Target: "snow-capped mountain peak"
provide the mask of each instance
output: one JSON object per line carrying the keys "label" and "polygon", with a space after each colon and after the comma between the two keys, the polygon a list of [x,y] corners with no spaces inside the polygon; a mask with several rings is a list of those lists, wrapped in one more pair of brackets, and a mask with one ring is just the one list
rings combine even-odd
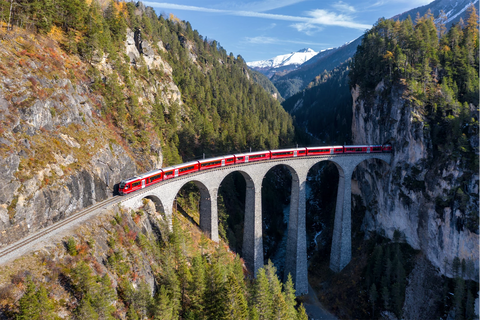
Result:
{"label": "snow-capped mountain peak", "polygon": [[252,68],[277,68],[286,66],[293,65],[297,66],[302,64],[310,59],[318,53],[313,50],[309,48],[305,48],[293,53],[288,54],[280,55],[270,59],[250,62],[247,62],[247,65]]}

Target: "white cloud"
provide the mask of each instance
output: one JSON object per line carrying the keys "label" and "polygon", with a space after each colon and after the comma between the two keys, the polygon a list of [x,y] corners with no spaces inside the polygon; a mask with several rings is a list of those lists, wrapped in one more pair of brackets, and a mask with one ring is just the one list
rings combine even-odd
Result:
{"label": "white cloud", "polygon": [[338,10],[338,11],[350,13],[356,12],[356,10],[354,7],[347,4],[342,1],[340,1],[332,5],[332,7]]}
{"label": "white cloud", "polygon": [[310,31],[312,25],[335,26],[365,30],[371,27],[371,25],[357,23],[353,21],[352,17],[340,14],[340,15],[324,10],[317,9],[307,13],[308,17],[302,16],[295,16],[276,14],[265,13],[252,11],[241,11],[217,9],[193,6],[181,5],[169,3],[150,2],[146,1],[144,5],[165,9],[173,9],[203,12],[215,13],[246,17],[251,17],[265,19],[299,22],[305,26],[296,25],[297,31],[300,27]]}
{"label": "white cloud", "polygon": [[298,23],[290,25],[292,27],[296,29],[298,30],[296,31],[302,32],[309,36],[314,34],[322,30],[323,30],[323,28],[317,25],[308,22],[306,23]]}
{"label": "white cloud", "polygon": [[411,8],[419,7],[428,4],[432,2],[432,0],[378,0],[373,3],[369,5],[365,6],[365,8],[369,8],[380,7],[385,5],[400,4],[405,4],[409,6],[414,6]]}
{"label": "white cloud", "polygon": [[261,12],[268,11],[296,4],[307,0],[264,0],[262,1],[249,2],[239,1],[230,1],[219,4],[223,8],[227,8],[230,10],[250,11]]}

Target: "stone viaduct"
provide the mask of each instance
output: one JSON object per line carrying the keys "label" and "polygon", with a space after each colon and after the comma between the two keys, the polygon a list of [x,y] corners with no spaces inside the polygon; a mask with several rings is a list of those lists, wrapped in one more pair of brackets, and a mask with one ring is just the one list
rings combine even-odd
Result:
{"label": "stone viaduct", "polygon": [[200,191],[200,228],[214,241],[218,241],[217,197],[219,188],[226,176],[234,172],[242,174],[246,182],[246,191],[243,248],[242,255],[248,268],[255,272],[264,265],[262,231],[262,218],[261,191],[263,179],[269,170],[278,165],[284,165],[289,169],[292,179],[290,209],[285,267],[285,274],[290,273],[294,282],[297,295],[308,293],[306,235],[306,182],[309,171],[313,166],[322,161],[332,161],[336,166],[339,173],[339,178],[330,264],[330,268],[336,272],[341,270],[351,261],[351,180],[353,172],[357,165],[367,159],[380,159],[390,164],[391,154],[383,153],[372,154],[345,154],[322,156],[313,156],[253,162],[207,170],[183,176],[162,182],[125,196],[121,203],[124,208],[137,209],[143,205],[142,199],[147,198],[153,201],[159,211],[163,211],[171,220],[175,198],[182,187],[189,182],[194,182]]}

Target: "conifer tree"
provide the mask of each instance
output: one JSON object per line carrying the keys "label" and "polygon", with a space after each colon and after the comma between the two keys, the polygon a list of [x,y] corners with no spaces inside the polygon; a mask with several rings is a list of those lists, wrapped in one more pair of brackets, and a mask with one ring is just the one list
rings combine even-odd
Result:
{"label": "conifer tree", "polygon": [[92,299],[91,298],[88,294],[84,296],[75,312],[75,318],[79,320],[88,319],[96,320],[100,319],[98,314],[95,310],[90,301]]}
{"label": "conifer tree", "polygon": [[296,303],[296,299],[294,286],[291,274],[288,274],[286,283],[284,285],[285,301],[288,309],[287,316],[288,319],[294,319],[297,313],[295,309]]}
{"label": "conifer tree", "polygon": [[272,294],[270,290],[270,285],[266,274],[266,270],[263,268],[258,269],[257,277],[255,283],[254,305],[258,314],[259,320],[264,320],[271,319],[272,315],[272,306],[273,298]]}
{"label": "conifer tree", "polygon": [[36,291],[36,287],[29,275],[26,280],[26,289],[24,295],[20,298],[19,303],[19,314],[17,315],[17,319],[22,320],[39,319],[39,311],[40,307],[39,302],[37,299]]}
{"label": "conifer tree", "polygon": [[229,273],[226,285],[226,295],[225,304],[226,302],[225,311],[225,319],[239,319],[244,320],[248,319],[248,305],[241,286],[238,280],[233,273]]}
{"label": "conifer tree", "polygon": [[298,311],[298,315],[297,319],[300,320],[308,320],[308,314],[307,316],[306,311],[303,305],[304,304],[301,304]]}

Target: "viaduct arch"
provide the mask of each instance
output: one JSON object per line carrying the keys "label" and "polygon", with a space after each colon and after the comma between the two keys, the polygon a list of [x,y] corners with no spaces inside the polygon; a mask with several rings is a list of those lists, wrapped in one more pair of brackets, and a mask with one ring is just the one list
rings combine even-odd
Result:
{"label": "viaduct arch", "polygon": [[188,182],[194,182],[200,191],[200,228],[214,241],[218,241],[218,222],[217,201],[219,186],[227,176],[233,172],[239,172],[244,177],[246,184],[245,215],[243,245],[243,257],[247,266],[255,272],[264,265],[262,230],[262,202],[261,191],[263,179],[269,170],[278,165],[285,165],[291,173],[292,177],[291,195],[285,267],[285,274],[291,273],[297,294],[304,294],[308,292],[307,256],[306,243],[306,183],[308,173],[313,166],[322,161],[331,161],[337,166],[339,177],[330,263],[330,268],[336,272],[340,271],[351,261],[351,180],[353,172],[360,163],[368,159],[379,159],[389,164],[391,160],[391,154],[379,153],[377,154],[346,154],[278,159],[234,165],[199,172],[164,181],[131,194],[124,197],[121,203],[125,208],[136,209],[142,206],[142,199],[148,198],[153,200],[157,208],[162,208],[167,218],[171,224],[174,200],[180,189]]}

